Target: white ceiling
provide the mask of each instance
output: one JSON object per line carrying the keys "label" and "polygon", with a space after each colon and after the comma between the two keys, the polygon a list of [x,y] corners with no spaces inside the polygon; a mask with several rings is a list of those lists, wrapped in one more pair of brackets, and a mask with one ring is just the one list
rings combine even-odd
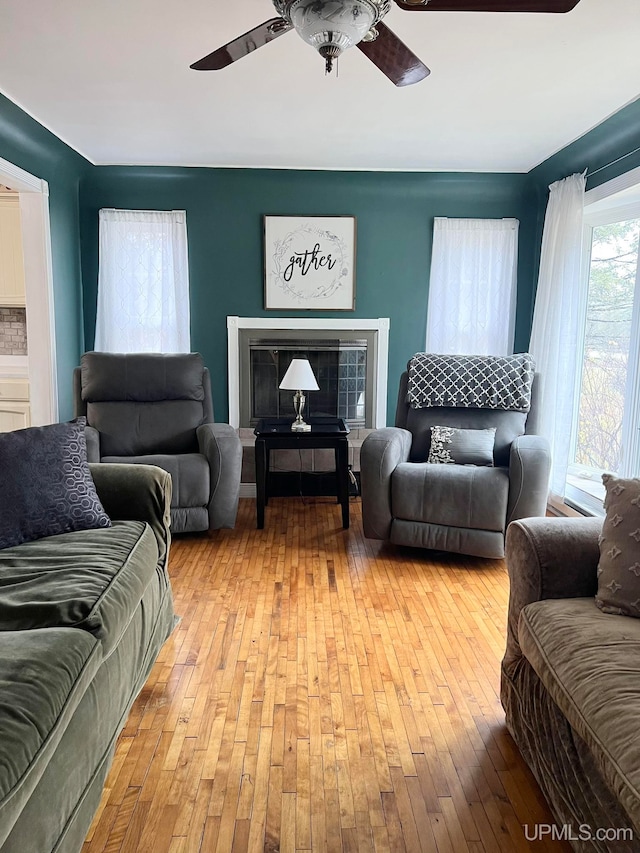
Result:
{"label": "white ceiling", "polygon": [[640,95],[640,0],[582,0],[573,12],[564,15],[407,12],[394,6],[384,22],[432,69],[431,77],[415,85],[398,90],[355,48],[345,54],[339,64],[339,77],[325,77],[322,59],[292,31],[220,72],[194,72],[189,64],[276,14],[270,0],[54,0],[0,0],[0,90],[95,164],[120,164],[355,169],[527,171]]}

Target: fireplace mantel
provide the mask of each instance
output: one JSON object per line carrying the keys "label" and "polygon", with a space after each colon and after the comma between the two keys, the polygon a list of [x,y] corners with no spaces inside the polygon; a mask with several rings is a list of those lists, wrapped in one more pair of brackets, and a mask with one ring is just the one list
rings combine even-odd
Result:
{"label": "fireplace mantel", "polygon": [[375,428],[386,426],[387,389],[389,318],[362,319],[302,318],[262,317],[256,318],[233,316],[227,316],[228,342],[229,423],[237,429],[240,425],[240,375],[239,332],[243,329],[255,330],[263,332],[319,330],[354,331],[372,331],[376,333],[377,343],[376,350],[377,356],[375,370],[376,392],[374,418]]}

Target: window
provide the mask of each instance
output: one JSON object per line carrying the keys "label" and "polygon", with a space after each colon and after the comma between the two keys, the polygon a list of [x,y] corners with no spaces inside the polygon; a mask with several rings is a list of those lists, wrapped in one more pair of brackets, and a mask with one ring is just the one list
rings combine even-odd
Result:
{"label": "window", "polygon": [[95,349],[109,352],[190,352],[190,331],[186,215],[184,211],[149,211],[102,209],[100,213],[98,302],[97,311]]}
{"label": "window", "polygon": [[513,352],[517,258],[518,220],[512,219],[493,220],[436,218],[434,224],[433,248],[429,292],[426,345],[428,351],[440,353],[486,355],[505,355]]}
{"label": "window", "polygon": [[580,366],[566,497],[578,507],[601,513],[604,490],[601,479],[603,471],[638,477],[640,473],[640,371],[638,365],[640,350],[640,185],[585,207],[585,244],[584,285],[587,290],[587,301],[583,340],[578,356]]}

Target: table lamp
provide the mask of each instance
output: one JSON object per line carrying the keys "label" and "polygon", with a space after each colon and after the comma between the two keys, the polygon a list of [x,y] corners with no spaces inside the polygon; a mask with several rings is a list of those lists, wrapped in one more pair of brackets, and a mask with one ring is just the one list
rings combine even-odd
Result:
{"label": "table lamp", "polygon": [[305,397],[302,390],[320,390],[308,359],[300,358],[293,358],[279,386],[283,390],[294,390],[293,401],[296,418],[291,427],[292,431],[307,432],[311,430],[311,426],[303,421],[302,414],[305,404]]}

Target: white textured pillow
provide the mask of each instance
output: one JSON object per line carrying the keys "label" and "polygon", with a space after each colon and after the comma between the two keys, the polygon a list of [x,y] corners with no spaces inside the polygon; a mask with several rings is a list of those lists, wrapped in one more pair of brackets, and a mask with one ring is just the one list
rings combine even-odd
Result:
{"label": "white textured pillow", "polygon": [[600,557],[598,568],[598,588],[595,600],[597,606],[606,613],[640,618],[640,478],[624,479],[605,473],[602,478],[606,491],[604,506],[606,514],[599,543]]}
{"label": "white textured pillow", "polygon": [[496,428],[478,429],[464,429],[442,426],[432,426],[430,451],[427,461],[430,463],[493,466],[493,451],[495,440]]}

